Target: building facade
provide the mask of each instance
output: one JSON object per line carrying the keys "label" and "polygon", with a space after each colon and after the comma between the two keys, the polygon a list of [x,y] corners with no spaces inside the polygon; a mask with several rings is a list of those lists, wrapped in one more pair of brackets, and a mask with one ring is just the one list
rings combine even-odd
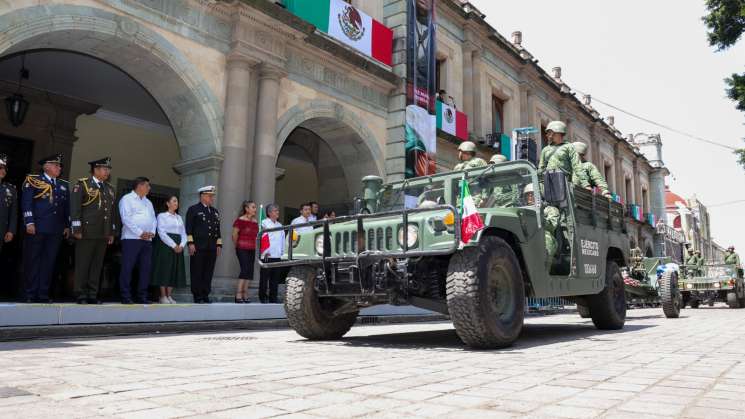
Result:
{"label": "building facade", "polygon": [[[139,175],[150,176],[157,201],[177,194],[184,208],[197,200],[197,187],[217,184],[223,237],[230,237],[232,223],[244,198],[261,203],[278,202],[286,222],[302,202],[313,201],[342,213],[359,190],[359,179],[372,173],[394,181],[405,176],[404,148],[406,49],[406,0],[354,0],[349,2],[393,31],[392,62],[389,66],[351,49],[289,12],[280,2],[264,0],[180,0],[155,2],[142,0],[14,0],[0,5],[0,95],[22,94],[30,104],[24,123],[14,127],[4,114],[0,117],[0,149],[13,151],[10,179],[18,183],[40,157],[56,152],[65,153],[65,176],[73,179],[86,175],[86,161],[109,155],[114,159],[113,181],[119,192],[126,192],[130,180]],[[569,140],[587,143],[592,161],[606,174],[611,190],[639,216],[629,223],[634,245],[651,254],[654,218],[664,220],[664,165],[644,157],[640,137],[624,137],[614,126],[612,117],[603,119],[593,107],[590,95],[579,99],[561,79],[561,68],[546,72],[522,45],[522,34],[514,33],[510,41],[489,25],[479,11],[466,1],[438,1],[438,85],[469,118],[469,137],[480,144],[480,153],[487,157],[494,153],[493,140],[522,127],[535,127],[538,153],[547,122],[557,119],[567,121]],[[230,295],[238,269],[230,240],[226,240],[226,251],[217,264],[215,287],[219,295]],[[441,133],[437,148],[438,171],[447,170],[456,163],[457,141]],[[22,67],[30,71],[30,78],[17,77]]]}

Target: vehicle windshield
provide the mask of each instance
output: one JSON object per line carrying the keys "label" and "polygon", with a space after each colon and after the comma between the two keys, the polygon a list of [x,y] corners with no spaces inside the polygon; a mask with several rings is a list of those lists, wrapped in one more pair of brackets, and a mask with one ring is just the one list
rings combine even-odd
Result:
{"label": "vehicle windshield", "polygon": [[424,204],[443,205],[447,204],[444,180],[434,180],[430,182],[417,182],[413,184],[407,184],[404,191],[401,183],[385,185],[380,192],[378,211],[381,212],[401,210],[405,208],[416,208]]}
{"label": "vehicle windshield", "polygon": [[[497,171],[493,172],[487,171],[481,175],[468,179],[469,191],[477,208],[503,208],[534,207],[540,205],[540,196],[533,193],[535,186],[533,173],[527,169],[518,169],[507,172]],[[461,181],[456,181],[454,187],[460,205],[461,187]]]}
{"label": "vehicle windshield", "polygon": [[732,265],[712,265],[702,267],[702,277],[709,278],[732,278],[736,276],[734,266]]}

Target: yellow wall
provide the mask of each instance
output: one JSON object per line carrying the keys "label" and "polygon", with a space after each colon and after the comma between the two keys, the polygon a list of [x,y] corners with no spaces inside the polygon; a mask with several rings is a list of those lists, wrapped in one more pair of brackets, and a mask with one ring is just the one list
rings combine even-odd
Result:
{"label": "yellow wall", "polygon": [[148,177],[153,184],[178,188],[180,184],[180,178],[172,169],[174,163],[181,159],[176,140],[172,133],[166,133],[160,130],[150,130],[124,123],[114,122],[91,115],[83,115],[78,118],[76,135],[80,138],[74,145],[69,178],[73,180],[89,175],[90,167],[87,162],[111,155],[113,168],[110,181],[115,187],[118,178],[132,179],[138,176]]}

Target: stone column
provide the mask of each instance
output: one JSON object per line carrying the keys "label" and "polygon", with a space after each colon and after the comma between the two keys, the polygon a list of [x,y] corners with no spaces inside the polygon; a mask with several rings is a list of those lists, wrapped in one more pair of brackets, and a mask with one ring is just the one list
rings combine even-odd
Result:
{"label": "stone column", "polygon": [[470,132],[475,132],[473,123],[474,111],[474,93],[473,74],[474,74],[472,54],[476,50],[475,46],[469,42],[463,44],[463,109],[465,113],[470,120],[469,129]]}
{"label": "stone column", "polygon": [[642,202],[640,177],[639,168],[639,157],[635,157],[633,164],[633,178],[632,182],[634,191],[634,203],[642,207],[646,212],[647,208],[644,208],[644,203]]}
{"label": "stone column", "polygon": [[218,259],[213,280],[213,298],[218,301],[225,300],[234,295],[235,282],[239,269],[234,250],[234,245],[231,238],[233,222],[237,216],[242,201],[248,198],[248,190],[245,173],[245,158],[249,141],[249,104],[251,69],[255,62],[240,56],[230,56],[227,63],[227,94],[224,121],[224,138],[222,146],[223,159],[217,197],[217,206],[221,214],[221,234],[223,242],[223,255]]}
{"label": "stone column", "polygon": [[262,206],[273,202],[275,198],[275,177],[277,153],[276,145],[277,141],[276,132],[280,81],[286,74],[280,70],[264,64],[260,69],[259,82],[259,92],[256,122],[256,132],[254,154],[253,181],[252,191],[254,200]]}
{"label": "stone column", "polygon": [[615,173],[616,193],[623,197],[625,203],[629,203],[628,191],[626,191],[625,184],[625,180],[623,170],[623,159],[621,154],[622,152],[620,149],[619,144],[614,145],[614,159]]}
{"label": "stone column", "polygon": [[[472,51],[472,92],[473,132],[476,138],[479,139],[483,138],[486,133],[491,133],[492,127],[486,128],[483,122],[482,99],[482,86],[481,63],[482,59],[480,50]],[[490,108],[487,112],[491,112]]]}

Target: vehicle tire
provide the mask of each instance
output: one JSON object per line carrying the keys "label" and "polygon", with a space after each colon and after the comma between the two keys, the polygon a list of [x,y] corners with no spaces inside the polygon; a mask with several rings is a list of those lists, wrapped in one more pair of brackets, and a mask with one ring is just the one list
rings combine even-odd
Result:
{"label": "vehicle tire", "polygon": [[525,311],[525,293],[521,269],[516,256],[509,244],[500,238],[487,236],[482,239],[479,246],[466,248],[452,256],[449,264],[446,285],[446,294],[449,313],[459,337],[468,347],[489,349],[508,347],[518,338],[523,326]]}
{"label": "vehicle tire", "polygon": [[591,316],[590,311],[588,306],[577,304],[577,311],[581,318],[590,318]]}
{"label": "vehicle tire", "polygon": [[358,312],[346,313],[334,316],[333,311],[341,305],[340,301],[332,299],[319,299],[314,286],[316,273],[315,268],[304,266],[297,266],[292,268],[286,280],[285,310],[289,324],[299,335],[311,340],[337,340],[344,336],[356,321]]}
{"label": "vehicle tire", "polygon": [[729,307],[734,309],[741,308],[739,299],[737,298],[737,294],[734,292],[731,292],[727,293],[727,303]]}
{"label": "vehicle tire", "polygon": [[708,305],[709,307],[713,307],[715,303],[714,300],[709,300]]}
{"label": "vehicle tire", "polygon": [[696,299],[697,300],[692,300],[690,304],[692,309],[698,309],[700,304],[700,300]]}
{"label": "vehicle tire", "polygon": [[605,287],[599,294],[588,296],[587,298],[593,322],[598,329],[605,330],[617,330],[623,328],[626,316],[626,303],[623,279],[618,265],[612,261],[607,262],[605,277]]}
{"label": "vehicle tire", "polygon": [[659,283],[659,289],[663,312],[667,318],[678,318],[680,313],[682,297],[678,288],[678,276],[677,272],[671,271],[665,271],[660,278]]}

